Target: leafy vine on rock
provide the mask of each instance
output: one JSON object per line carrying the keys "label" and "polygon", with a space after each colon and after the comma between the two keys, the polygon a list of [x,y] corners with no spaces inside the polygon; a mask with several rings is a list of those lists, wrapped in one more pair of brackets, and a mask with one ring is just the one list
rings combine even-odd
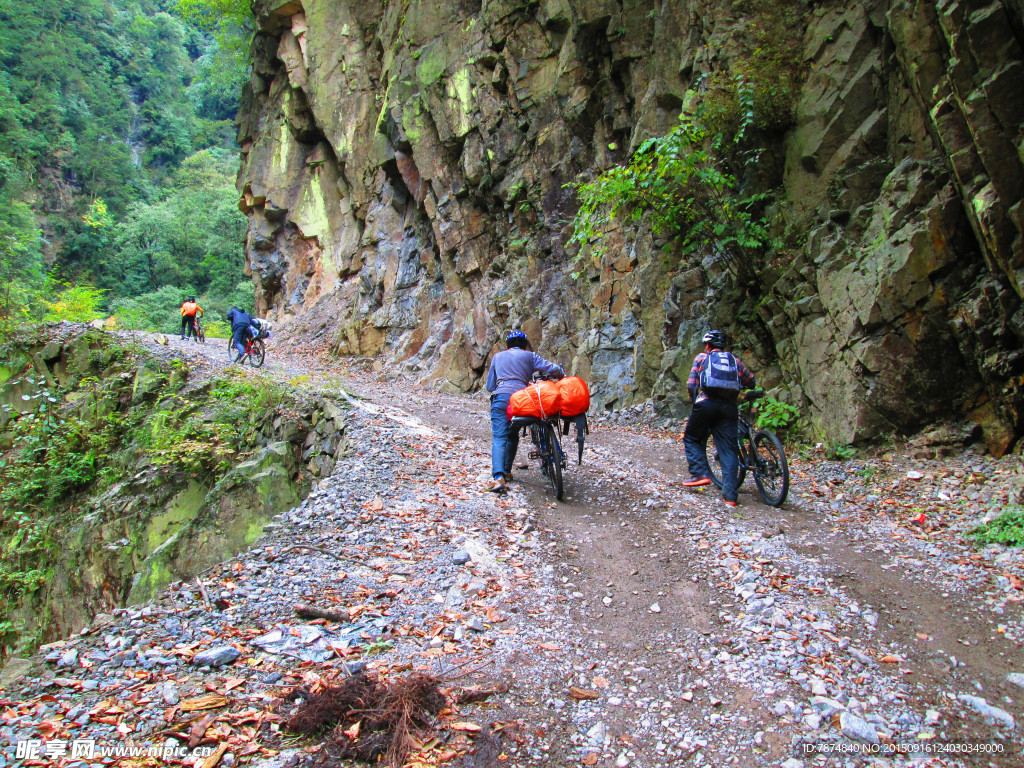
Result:
{"label": "leafy vine on rock", "polygon": [[739,118],[737,130],[730,136],[715,127],[722,124],[720,113],[703,103],[688,111],[698,97],[691,90],[678,125],[665,136],[648,139],[637,149],[628,163],[605,171],[592,181],[575,184],[581,204],[573,222],[574,232],[571,240],[579,246],[575,263],[580,264],[588,253],[598,259],[605,251],[604,240],[618,218],[647,222],[656,236],[666,238],[666,248],[676,244],[684,255],[710,255],[721,260],[743,282],[750,282],[756,270],[757,257],[773,243],[764,211],[767,193],[746,193],[732,164],[736,158],[740,169],[757,161],[757,151],[744,151],[747,131],[754,125],[753,87],[741,77],[737,79]]}

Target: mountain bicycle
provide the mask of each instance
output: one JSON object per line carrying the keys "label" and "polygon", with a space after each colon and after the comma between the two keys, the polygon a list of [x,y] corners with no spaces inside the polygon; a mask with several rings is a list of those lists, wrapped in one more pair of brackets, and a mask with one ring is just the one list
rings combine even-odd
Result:
{"label": "mountain bicycle", "polygon": [[199,316],[196,316],[193,321],[193,336],[197,342],[205,344],[206,339],[205,332],[201,325]]}
{"label": "mountain bicycle", "polygon": [[[739,462],[737,478],[737,488],[742,484],[749,469],[761,496],[768,505],[779,507],[784,503],[788,494],[790,478],[787,459],[781,441],[774,433],[766,429],[754,430],[743,411],[754,401],[764,396],[763,390],[751,390],[741,396],[738,424],[738,444]],[[721,489],[723,473],[718,452],[712,435],[709,439],[708,453],[711,458],[709,464],[713,483]]]}
{"label": "mountain bicycle", "polygon": [[559,418],[558,414],[544,418],[526,417],[517,416],[512,418],[510,429],[524,431],[529,428],[531,441],[535,449],[528,453],[529,459],[538,459],[542,473],[548,478],[557,500],[561,501],[564,497],[563,472],[566,466],[566,457],[561,445],[559,433]]}
{"label": "mountain bicycle", "polygon": [[261,338],[247,335],[244,344],[246,350],[244,355],[239,354],[238,350],[234,346],[233,339],[228,338],[228,356],[230,362],[235,363],[244,364],[246,360],[254,367],[261,367],[265,358],[265,346],[264,342]]}

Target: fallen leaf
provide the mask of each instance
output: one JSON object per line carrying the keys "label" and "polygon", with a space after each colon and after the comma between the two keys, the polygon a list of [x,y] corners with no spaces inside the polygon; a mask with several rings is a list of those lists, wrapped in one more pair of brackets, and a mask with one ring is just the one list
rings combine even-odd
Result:
{"label": "fallen leaf", "polygon": [[216,751],[206,758],[202,764],[201,768],[214,768],[220,761],[222,757],[227,750],[229,746],[227,742],[223,742],[218,747]]}
{"label": "fallen leaf", "polygon": [[344,735],[351,740],[354,741],[358,738],[360,730],[361,725],[361,721],[357,721],[357,722],[347,729],[343,731]]}
{"label": "fallen leaf", "polygon": [[216,708],[227,705],[229,702],[227,698],[218,694],[212,694],[187,700],[180,703],[180,710],[188,712]]}
{"label": "fallen leaf", "polygon": [[210,713],[203,717],[194,724],[190,730],[189,737],[189,748],[195,748],[204,738],[207,730],[216,718],[216,713]]}
{"label": "fallen leaf", "polygon": [[247,681],[243,678],[227,678],[224,683],[224,691],[227,692],[243,684]]}
{"label": "fallen leaf", "polygon": [[902,660],[898,657],[893,655],[885,655],[878,660],[882,663],[891,664],[899,663]]}
{"label": "fallen leaf", "polygon": [[49,720],[44,720],[37,725],[36,729],[39,734],[48,740],[56,733],[60,730],[60,725],[57,721]]}
{"label": "fallen leaf", "polygon": [[591,752],[584,757],[582,761],[583,764],[589,766],[593,766],[597,764],[599,758],[597,753]]}
{"label": "fallen leaf", "polygon": [[569,689],[569,695],[576,700],[594,700],[599,698],[600,694],[596,691],[584,689],[574,686]]}
{"label": "fallen leaf", "polygon": [[592,685],[596,688],[604,689],[608,688],[610,683],[607,679],[602,676],[595,676],[592,681]]}
{"label": "fallen leaf", "polygon": [[468,722],[454,722],[447,725],[450,730],[469,732],[478,732],[482,730],[480,726],[474,723]]}
{"label": "fallen leaf", "polygon": [[560,650],[560,646],[552,643],[548,643],[544,642],[539,644],[540,648],[551,651]]}

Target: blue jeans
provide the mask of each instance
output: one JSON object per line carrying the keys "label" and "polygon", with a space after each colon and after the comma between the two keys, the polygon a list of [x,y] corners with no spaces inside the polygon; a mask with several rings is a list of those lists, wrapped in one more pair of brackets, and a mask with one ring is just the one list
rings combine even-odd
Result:
{"label": "blue jeans", "polygon": [[713,435],[723,473],[722,497],[728,501],[736,501],[738,493],[737,480],[739,461],[737,440],[738,420],[737,404],[705,399],[694,405],[684,433],[684,447],[691,475],[698,478],[711,478],[707,455],[706,446],[709,434]]}
{"label": "blue jeans", "polygon": [[510,429],[510,423],[507,417],[507,409],[511,394],[491,395],[491,406],[492,446],[491,450],[492,458],[492,474],[494,478],[502,477],[509,474],[518,449],[519,437],[519,431]]}
{"label": "blue jeans", "polygon": [[249,324],[243,324],[245,325],[234,326],[232,329],[232,340],[235,347],[242,356],[246,355],[245,342],[246,338],[250,335]]}

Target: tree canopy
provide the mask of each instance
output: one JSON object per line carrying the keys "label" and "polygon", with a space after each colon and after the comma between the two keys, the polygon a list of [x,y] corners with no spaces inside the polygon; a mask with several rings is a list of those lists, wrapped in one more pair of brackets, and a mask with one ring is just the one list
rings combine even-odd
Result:
{"label": "tree canopy", "polygon": [[191,285],[200,293],[232,294],[244,277],[241,245],[244,227],[233,182],[238,163],[233,121],[242,84],[247,78],[243,41],[248,41],[249,7],[243,3],[160,0],[23,0],[0,0],[0,277],[6,286],[0,294],[0,316],[43,315],[56,297],[39,294],[60,284],[87,285],[100,291],[105,305],[122,298],[149,295],[166,285]]}

